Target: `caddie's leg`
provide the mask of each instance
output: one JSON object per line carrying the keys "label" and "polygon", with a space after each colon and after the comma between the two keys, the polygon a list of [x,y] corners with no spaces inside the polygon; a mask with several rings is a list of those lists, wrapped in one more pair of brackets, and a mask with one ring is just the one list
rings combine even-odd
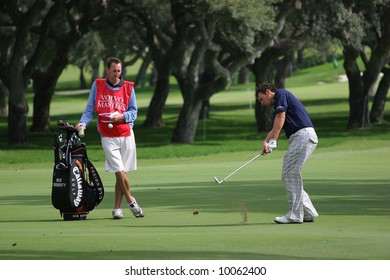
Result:
{"label": "caddie's leg", "polygon": [[117,181],[115,184],[115,202],[114,209],[120,209],[121,207],[122,200],[123,196],[123,193],[121,188],[119,184],[118,183]]}
{"label": "caddie's leg", "polygon": [[[124,196],[128,204],[132,202],[130,190],[130,183],[128,178],[125,172],[124,171],[120,171],[115,173],[116,177],[116,183],[115,187],[116,195],[116,200],[119,200],[119,193],[122,192],[122,194],[120,200],[122,199],[122,195]],[[117,191],[117,187],[118,185],[118,189]],[[118,195],[117,193],[118,191]]]}
{"label": "caddie's leg", "polygon": [[130,187],[130,183],[128,178],[125,172],[121,171],[122,172],[116,172],[117,184],[121,188],[123,195],[125,198],[127,202],[128,207],[131,211],[135,217],[140,218],[140,217],[144,217],[144,212],[140,206],[138,204],[135,198],[131,196]]}

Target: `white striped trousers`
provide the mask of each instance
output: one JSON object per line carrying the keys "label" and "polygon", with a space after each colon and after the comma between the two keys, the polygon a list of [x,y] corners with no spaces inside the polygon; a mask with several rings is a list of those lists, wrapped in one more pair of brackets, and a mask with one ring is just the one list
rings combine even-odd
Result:
{"label": "white striped trousers", "polygon": [[294,222],[303,222],[303,218],[314,218],[318,216],[318,214],[311,201],[308,195],[304,190],[303,185],[303,180],[301,175],[301,171],[305,163],[310,157],[317,146],[318,140],[315,130],[312,128],[304,128],[291,135],[288,141],[289,145],[288,149],[284,157],[283,163],[282,178],[285,184],[289,205],[289,212],[285,215],[288,219]]}

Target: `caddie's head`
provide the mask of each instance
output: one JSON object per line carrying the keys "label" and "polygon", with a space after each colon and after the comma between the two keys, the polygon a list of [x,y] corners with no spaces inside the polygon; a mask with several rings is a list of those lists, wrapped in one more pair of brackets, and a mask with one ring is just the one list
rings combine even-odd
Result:
{"label": "caddie's head", "polygon": [[107,77],[110,82],[112,85],[116,85],[119,84],[121,78],[122,68],[122,63],[120,59],[115,57],[109,57],[106,62],[106,69]]}

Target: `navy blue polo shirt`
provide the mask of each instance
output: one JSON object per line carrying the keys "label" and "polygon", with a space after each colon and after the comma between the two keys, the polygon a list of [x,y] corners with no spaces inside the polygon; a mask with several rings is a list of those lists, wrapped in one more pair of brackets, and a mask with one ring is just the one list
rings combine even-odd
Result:
{"label": "navy blue polo shirt", "polygon": [[274,107],[275,115],[279,112],[286,112],[286,117],[285,122],[283,128],[288,139],[292,134],[303,128],[310,127],[314,127],[307,112],[303,105],[292,93],[285,89],[277,89],[274,96]]}

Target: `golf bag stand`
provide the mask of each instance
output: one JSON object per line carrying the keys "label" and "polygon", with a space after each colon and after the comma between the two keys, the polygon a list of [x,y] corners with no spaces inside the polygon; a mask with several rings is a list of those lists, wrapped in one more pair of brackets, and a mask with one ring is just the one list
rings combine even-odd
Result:
{"label": "golf bag stand", "polygon": [[104,195],[104,188],[98,172],[88,158],[85,144],[81,142],[77,129],[72,125],[60,119],[57,123],[58,128],[65,131],[66,135],[54,133],[54,165],[52,185],[52,192],[51,197],[53,206],[60,211],[60,214],[64,220],[85,220],[88,213],[94,209],[103,199]]}

